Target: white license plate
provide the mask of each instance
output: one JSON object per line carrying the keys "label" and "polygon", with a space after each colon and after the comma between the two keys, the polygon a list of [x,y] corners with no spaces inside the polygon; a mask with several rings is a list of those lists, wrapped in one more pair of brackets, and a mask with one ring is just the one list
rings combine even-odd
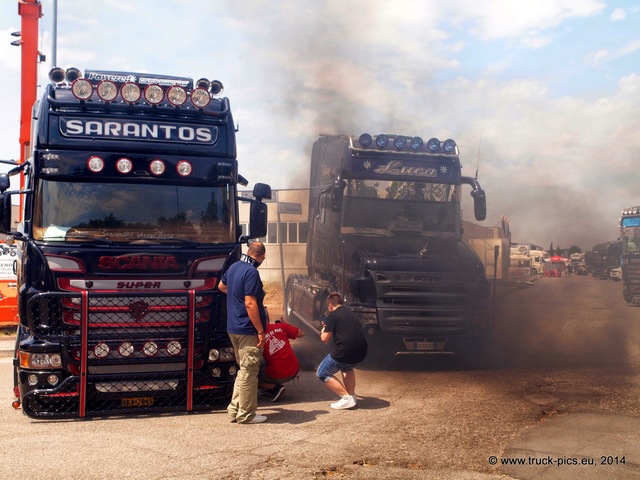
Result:
{"label": "white license plate", "polygon": [[442,349],[442,342],[438,342],[418,341],[405,340],[405,348],[409,351],[436,351]]}

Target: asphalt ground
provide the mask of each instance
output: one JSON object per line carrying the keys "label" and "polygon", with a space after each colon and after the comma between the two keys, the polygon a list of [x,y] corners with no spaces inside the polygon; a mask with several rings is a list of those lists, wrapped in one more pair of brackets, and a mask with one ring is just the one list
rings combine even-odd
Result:
{"label": "asphalt ground", "polygon": [[[395,472],[388,469],[380,471],[374,466],[353,465],[345,475],[354,478],[370,478],[378,473],[381,478],[425,478],[496,479],[501,478],[542,480],[553,479],[596,479],[605,478],[628,479],[640,479],[640,416],[588,408],[583,411],[573,411],[560,415],[554,415],[534,426],[520,431],[509,443],[508,447],[497,456],[488,458],[487,462],[498,467],[493,474],[464,471],[448,471],[424,469],[416,472],[403,468]],[[15,337],[5,335],[0,337],[0,357],[12,357]],[[508,294],[510,290],[528,287],[527,282],[516,282],[509,285],[501,284],[498,295]],[[305,372],[305,389],[314,386],[313,373]],[[530,400],[542,405],[555,399],[537,397]],[[168,420],[160,418],[158,422]]]}

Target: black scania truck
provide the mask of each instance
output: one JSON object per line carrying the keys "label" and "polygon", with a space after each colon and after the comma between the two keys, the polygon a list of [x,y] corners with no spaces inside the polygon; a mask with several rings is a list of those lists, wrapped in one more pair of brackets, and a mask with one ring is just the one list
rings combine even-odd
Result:
{"label": "black scania truck", "polygon": [[458,148],[453,140],[440,141],[434,137],[425,143],[420,137],[363,134],[359,137],[339,135],[323,135],[314,143],[311,164],[307,258],[308,275],[290,275],[285,286],[285,313],[289,319],[319,330],[329,293],[336,291],[344,295],[346,306],[358,314],[371,343],[399,355],[471,353],[486,340],[490,319],[490,288],[483,265],[473,250],[462,241],[461,188],[464,183],[471,186],[476,220],[485,220],[487,199],[475,178],[462,176]]}
{"label": "black scania truck", "polygon": [[[235,129],[228,99],[219,97],[223,87],[219,82],[161,75],[53,69],[50,73],[51,84],[33,110],[32,151],[28,159],[0,177],[0,231],[10,235],[20,244],[17,264],[19,324],[14,366],[16,402],[28,416],[38,418],[78,417],[173,410],[193,411],[227,405],[237,369],[234,353],[226,333],[225,297],[216,289],[221,273],[240,257],[242,241],[263,236],[266,230],[266,208],[262,200],[271,197],[269,185],[255,184],[254,199],[239,199],[236,184],[247,184],[237,170]],[[240,201],[250,202],[250,232],[241,232],[238,222]],[[21,221],[16,229],[11,213],[12,197],[21,196]],[[10,191],[11,175],[23,175],[23,189]]]}

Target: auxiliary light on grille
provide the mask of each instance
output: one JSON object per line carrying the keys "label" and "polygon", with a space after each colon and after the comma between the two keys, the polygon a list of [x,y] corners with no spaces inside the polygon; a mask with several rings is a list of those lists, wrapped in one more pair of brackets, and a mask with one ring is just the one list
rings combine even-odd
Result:
{"label": "auxiliary light on grille", "polygon": [[131,356],[134,352],[134,345],[129,342],[123,342],[118,348],[118,350],[121,356],[126,357],[127,357]]}
{"label": "auxiliary light on grille", "polygon": [[158,350],[158,346],[155,342],[151,341],[147,342],[143,345],[143,353],[147,356],[154,356],[157,354]]}

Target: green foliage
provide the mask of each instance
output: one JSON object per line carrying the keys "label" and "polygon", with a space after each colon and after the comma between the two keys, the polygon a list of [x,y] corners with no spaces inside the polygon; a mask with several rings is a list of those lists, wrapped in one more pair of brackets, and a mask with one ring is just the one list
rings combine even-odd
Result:
{"label": "green foliage", "polygon": [[582,252],[581,248],[575,245],[572,245],[569,249],[568,254],[569,256],[575,253],[582,253]]}

